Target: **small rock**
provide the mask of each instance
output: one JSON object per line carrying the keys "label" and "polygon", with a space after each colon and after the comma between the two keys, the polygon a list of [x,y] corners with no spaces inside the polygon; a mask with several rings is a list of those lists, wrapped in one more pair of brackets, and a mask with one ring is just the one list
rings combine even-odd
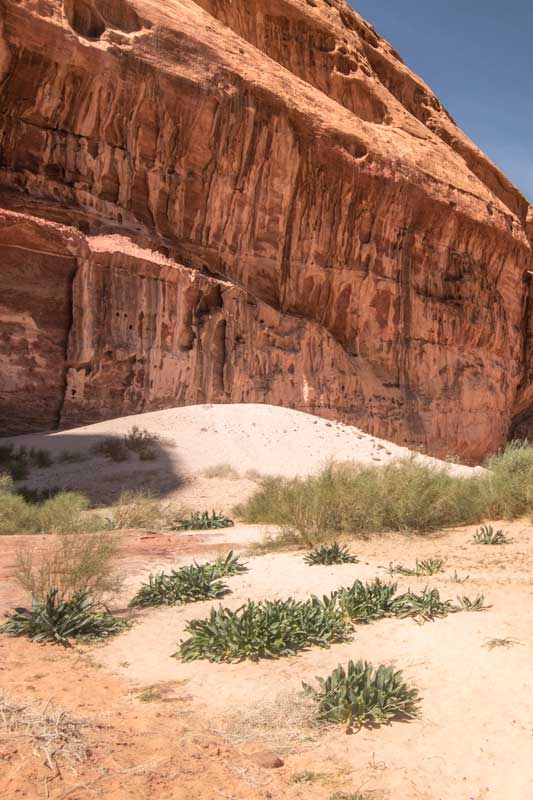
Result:
{"label": "small rock", "polygon": [[275,769],[284,766],[284,762],[278,755],[271,751],[265,750],[251,754],[250,759],[255,764],[266,769]]}

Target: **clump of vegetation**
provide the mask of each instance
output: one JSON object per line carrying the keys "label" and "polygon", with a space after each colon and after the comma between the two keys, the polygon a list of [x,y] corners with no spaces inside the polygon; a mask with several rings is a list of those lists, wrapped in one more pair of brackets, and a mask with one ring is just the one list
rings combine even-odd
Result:
{"label": "clump of vegetation", "polygon": [[479,595],[472,599],[466,596],[458,597],[459,605],[457,608],[458,610],[468,612],[477,612],[481,611],[486,610],[492,606],[485,605],[484,601],[485,599],[483,595]]}
{"label": "clump of vegetation", "polygon": [[366,623],[393,615],[397,588],[397,583],[386,583],[377,578],[373,582],[364,584],[358,579],[349,587],[339,589],[332,593],[331,600],[335,602],[345,616],[353,622],[360,623]]}
{"label": "clump of vegetation", "polygon": [[229,577],[244,573],[248,571],[248,567],[240,560],[240,556],[235,556],[232,550],[224,558],[220,557],[213,562],[208,562],[205,564],[201,565],[204,570],[208,571],[210,575],[214,578]]}
{"label": "clump of vegetation", "polygon": [[311,546],[337,535],[351,535],[382,531],[431,531],[449,525],[480,520],[481,494],[478,479],[457,477],[409,458],[379,467],[349,464],[330,464],[321,473],[303,478],[270,477],[262,479],[256,492],[236,513],[246,522],[277,524],[285,532],[290,532],[294,543]]}
{"label": "clump of vegetation", "polygon": [[417,577],[428,576],[433,576],[442,571],[446,563],[444,559],[438,558],[432,558],[434,559],[420,560],[416,560],[414,568],[407,568],[400,564],[394,565],[391,563],[389,566],[388,571],[389,575],[398,574],[405,576],[413,576]]}
{"label": "clump of vegetation", "polygon": [[440,595],[437,589],[430,589],[426,587],[421,594],[412,593],[411,591],[397,597],[394,603],[394,615],[400,618],[412,617],[421,621],[427,621],[444,617],[451,613],[455,613],[461,609],[453,605],[452,601],[448,600],[445,601],[441,600]]}
{"label": "clump of vegetation", "polygon": [[483,525],[477,530],[473,537],[472,543],[486,545],[501,545],[511,543],[511,541],[501,529],[494,531],[492,526]]}
{"label": "clump of vegetation", "polygon": [[142,491],[128,491],[122,492],[112,510],[112,514],[109,523],[113,529],[140,528],[148,528],[167,525],[170,512],[169,506],[161,504],[150,492]]}
{"label": "clump of vegetation", "polygon": [[329,800],[370,800],[369,796],[362,794],[359,792],[351,793],[337,792],[330,796]]}
{"label": "clump of vegetation", "polygon": [[49,642],[69,646],[72,640],[98,640],[118,633],[126,627],[128,623],[107,613],[85,592],[78,592],[69,599],[62,599],[58,590],[53,587],[43,601],[34,599],[31,609],[17,608],[0,627],[0,633],[16,636],[26,636],[39,643]]}
{"label": "clump of vegetation", "polygon": [[337,542],[332,543],[334,544],[321,546],[314,549],[304,557],[304,562],[309,565],[330,565],[348,563],[358,563],[358,558],[351,554],[347,545],[340,546]]}
{"label": "clump of vegetation", "polygon": [[94,446],[93,450],[96,454],[101,455],[110,460],[116,463],[126,462],[129,458],[129,451],[123,439],[114,437],[107,437]]}
{"label": "clump of vegetation", "polygon": [[463,584],[464,583],[470,578],[470,575],[466,575],[462,577],[458,575],[457,571],[455,570],[453,575],[449,576],[451,581],[455,583]]}
{"label": "clump of vegetation", "polygon": [[82,493],[62,491],[58,492],[41,503],[31,503],[19,494],[15,494],[8,489],[0,487],[0,534],[27,533],[85,533],[101,530],[107,527],[106,521],[98,515],[88,511],[90,502]]}
{"label": "clump of vegetation", "polygon": [[240,478],[240,474],[234,467],[229,464],[217,464],[219,465],[214,465],[207,468],[202,473],[204,477],[213,478],[236,480]]}
{"label": "clump of vegetation", "polygon": [[156,445],[161,441],[156,434],[151,433],[145,429],[141,429],[137,426],[133,426],[129,433],[123,439],[126,446],[129,450],[135,452],[141,460],[150,461],[156,459],[157,455]]}
{"label": "clump of vegetation", "polygon": [[484,646],[491,650],[498,648],[504,648],[508,649],[513,646],[522,644],[519,641],[511,638],[495,638],[487,641]]}
{"label": "clump of vegetation", "polygon": [[409,686],[403,679],[402,672],[380,664],[375,670],[371,663],[361,660],[355,663],[350,660],[346,670],[341,666],[337,667],[327,679],[317,678],[319,685],[316,689],[304,683],[304,689],[317,703],[317,717],[319,721],[345,724],[348,728],[388,724],[395,719],[416,717],[418,712],[419,696],[417,689]]}
{"label": "clump of vegetation", "polygon": [[135,452],[141,460],[150,461],[157,459],[157,451],[156,446],[159,442],[158,436],[136,426],[133,426],[127,434],[121,437],[107,437],[97,444],[94,448],[94,452],[118,463],[127,461],[131,452]]}
{"label": "clump of vegetation", "polygon": [[15,481],[25,480],[28,477],[31,467],[41,469],[50,467],[53,463],[53,459],[48,451],[40,448],[32,448],[28,449],[24,446],[16,448],[11,444],[5,444],[0,447],[0,472],[5,472]]}
{"label": "clump of vegetation", "polygon": [[315,598],[305,601],[297,601],[291,598],[285,601],[280,600],[255,602],[250,601],[235,612],[224,608],[212,609],[207,619],[190,621],[187,625],[187,631],[191,634],[189,638],[181,642],[177,654],[184,661],[206,659],[213,662],[236,661],[247,659],[276,658],[291,655],[311,645],[326,647],[333,642],[348,640],[350,631],[342,613],[331,600],[321,601]]}
{"label": "clump of vegetation", "polygon": [[210,570],[194,564],[172,572],[168,575],[164,573],[149,576],[148,583],[143,584],[130,603],[130,607],[144,607],[166,605],[173,605],[223,597],[230,591],[226,584],[215,578]]}
{"label": "clump of vegetation", "polygon": [[116,573],[113,562],[119,543],[117,536],[108,532],[83,535],[62,533],[46,543],[45,547],[24,545],[17,550],[15,575],[18,582],[31,596],[42,602],[55,587],[62,598],[69,597],[82,593],[90,594],[92,598],[98,601],[117,592],[121,584],[121,577]]}
{"label": "clump of vegetation", "polygon": [[482,475],[464,476],[452,475],[442,469],[418,462],[413,458],[395,461],[383,466],[344,464],[330,464],[321,473],[303,478],[270,477],[261,479],[257,490],[247,502],[236,509],[236,514],[246,522],[279,525],[284,537],[294,544],[312,547],[337,536],[389,531],[428,532],[452,526],[478,523],[488,518],[504,518],[511,519],[533,513],[533,446],[523,442],[513,442],[485,463],[486,470]]}
{"label": "clump of vegetation", "polygon": [[222,513],[217,513],[213,510],[211,516],[208,511],[200,512],[193,512],[189,518],[182,518],[175,521],[171,526],[172,530],[195,530],[220,529],[233,526],[234,522]]}
{"label": "clump of vegetation", "polygon": [[293,773],[290,778],[290,783],[296,784],[300,784],[311,783],[316,781],[321,780],[325,777],[324,773],[318,773],[314,771],[310,770],[304,770]]}

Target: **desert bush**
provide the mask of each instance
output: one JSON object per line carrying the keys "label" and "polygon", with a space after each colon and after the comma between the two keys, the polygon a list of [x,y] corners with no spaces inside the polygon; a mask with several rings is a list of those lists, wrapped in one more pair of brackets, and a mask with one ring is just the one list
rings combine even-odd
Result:
{"label": "desert bush", "polygon": [[222,607],[212,610],[206,619],[189,621],[186,630],[191,634],[189,638],[181,642],[177,654],[183,661],[206,659],[213,662],[236,661],[247,659],[276,658],[293,654],[310,645],[326,647],[333,642],[348,640],[350,633],[349,627],[333,602],[324,602],[315,598],[305,601],[296,601],[291,598],[285,601],[280,600],[255,602],[250,601],[235,612]]}
{"label": "desert bush", "polygon": [[25,480],[29,474],[29,469],[28,454],[26,448],[22,447],[15,449],[14,445],[8,444],[0,445],[0,472],[7,474],[15,481]]}
{"label": "desert bush", "polygon": [[195,530],[220,529],[233,526],[235,522],[220,512],[218,514],[213,510],[211,516],[208,511],[200,512],[193,512],[189,518],[180,518],[174,521],[171,525],[172,530]]}
{"label": "desert bush", "polygon": [[482,515],[480,478],[467,478],[452,476],[443,470],[408,459],[377,467],[348,464],[330,464],[321,473],[303,478],[270,477],[262,480],[256,492],[247,502],[236,509],[236,513],[246,522],[273,524],[280,526],[284,532],[291,531],[294,543],[312,546],[337,534],[362,534],[379,531],[432,531],[445,526],[478,521]]}
{"label": "desert bush", "polygon": [[85,496],[76,492],[59,492],[41,503],[30,503],[22,496],[8,492],[0,492],[0,533],[4,534],[17,533],[74,533],[89,532],[106,528],[106,521],[98,515],[88,511],[89,502]]}
{"label": "desert bush", "polygon": [[350,660],[346,670],[341,666],[337,667],[327,679],[317,678],[318,690],[304,683],[304,690],[313,698],[317,705],[317,717],[319,721],[345,724],[349,728],[356,726],[388,724],[395,719],[416,717],[418,712],[419,696],[417,689],[409,686],[403,679],[402,672],[383,665],[374,668],[370,663],[361,660],[355,663]]}
{"label": "desert bush", "polygon": [[488,471],[482,482],[483,495],[484,517],[491,519],[512,519],[533,513],[533,446],[526,441],[512,441],[503,450],[487,459],[484,465]]}
{"label": "desert bush", "polygon": [[493,527],[489,525],[483,525],[475,533],[472,540],[474,544],[491,545],[499,545],[511,543],[511,541],[501,529],[496,531],[494,531]]}
{"label": "desert bush", "polygon": [[41,469],[50,467],[54,463],[51,454],[46,450],[38,448],[31,448],[29,451],[28,456],[31,463],[34,466]]}
{"label": "desert bush", "polygon": [[31,504],[40,504],[64,491],[62,488],[57,486],[44,488],[31,488],[26,486],[22,486],[16,488],[15,493],[19,495],[27,502]]}
{"label": "desert bush", "polygon": [[0,627],[0,633],[16,636],[26,636],[39,643],[52,642],[68,646],[71,639],[97,640],[118,633],[127,626],[126,622],[103,611],[100,605],[94,602],[86,592],[79,592],[67,600],[62,600],[58,590],[53,587],[42,601],[34,599],[31,609],[17,608]]}
{"label": "desert bush", "polygon": [[89,593],[96,602],[119,591],[121,580],[113,565],[113,559],[117,551],[119,540],[116,535],[108,532],[85,534],[61,534],[47,542],[44,548],[37,544],[33,546],[24,545],[17,550],[15,576],[19,584],[41,603],[52,589],[56,589],[61,599],[68,599],[80,593]]}
{"label": "desert bush", "polygon": [[113,508],[110,520],[110,526],[116,529],[135,528],[147,528],[167,525],[168,520],[169,507],[163,504],[149,492],[139,491],[123,491]]}
{"label": "desert bush", "polygon": [[202,472],[203,476],[209,478],[214,478],[236,480],[240,478],[240,474],[234,467],[229,464],[217,464],[207,468]]}
{"label": "desert bush", "polygon": [[123,437],[124,445],[131,451],[136,452],[140,459],[145,461],[157,459],[157,451],[156,446],[160,440],[156,434],[151,433],[145,429],[141,429],[137,426],[133,426],[128,434]]}
{"label": "desert bush", "polygon": [[7,494],[13,492],[13,479],[8,473],[4,472],[0,472],[0,494]]}
{"label": "desert bush", "polygon": [[59,454],[57,458],[58,463],[79,463],[88,460],[89,456],[85,453],[73,450],[62,450]]}
{"label": "desert bush", "polygon": [[123,438],[107,437],[95,445],[93,450],[96,454],[101,455],[110,460],[116,463],[128,461],[130,452]]}
{"label": "desert bush", "polygon": [[413,576],[417,577],[432,576],[442,571],[446,563],[444,559],[438,558],[432,558],[434,559],[420,560],[416,559],[415,566],[414,568],[407,568],[400,564],[394,565],[391,563],[387,571],[390,575],[397,574],[405,576]]}
{"label": "desert bush", "polygon": [[356,580],[350,587],[341,588],[331,594],[331,600],[335,602],[345,616],[349,618],[352,622],[365,623],[390,616],[394,613],[394,605],[396,597],[397,583],[384,583],[377,577],[373,582],[364,584],[360,580]]}
{"label": "desert bush", "polygon": [[164,573],[149,576],[148,583],[143,584],[130,603],[130,607],[142,607],[183,604],[205,600],[221,598],[230,591],[226,584],[219,580],[206,568],[193,564],[172,572],[168,575]]}
{"label": "desert bush", "polygon": [[330,565],[348,563],[358,563],[358,558],[350,554],[347,544],[342,546],[335,542],[333,544],[320,546],[314,549],[304,557],[304,562],[309,565]]}

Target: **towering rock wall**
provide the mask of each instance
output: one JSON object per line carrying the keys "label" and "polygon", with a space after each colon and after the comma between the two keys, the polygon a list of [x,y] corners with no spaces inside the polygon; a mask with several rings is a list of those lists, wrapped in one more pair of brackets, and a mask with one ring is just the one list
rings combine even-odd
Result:
{"label": "towering rock wall", "polygon": [[393,49],[341,0],[5,0],[0,52],[0,246],[9,267],[0,273],[0,368],[0,413],[7,431],[70,425],[132,412],[195,402],[265,402],[282,404],[359,424],[372,433],[440,454],[452,453],[477,458],[502,444],[519,417],[522,430],[533,402],[528,364],[530,348],[528,271],[532,266],[525,199],[456,126],[426,85],[407,69]]}

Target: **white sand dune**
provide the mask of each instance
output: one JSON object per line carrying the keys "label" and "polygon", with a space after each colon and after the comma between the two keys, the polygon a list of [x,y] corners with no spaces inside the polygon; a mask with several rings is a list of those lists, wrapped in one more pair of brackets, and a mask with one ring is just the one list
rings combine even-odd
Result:
{"label": "white sand dune", "polygon": [[[12,438],[17,444],[45,448],[51,451],[74,450],[81,452],[90,450],[97,438],[124,435],[135,425],[159,436],[169,461],[179,464],[180,473],[193,478],[214,465],[228,464],[242,475],[251,470],[264,474],[303,475],[318,471],[329,460],[358,462],[377,466],[412,454],[410,450],[367,434],[354,427],[334,422],[292,409],[258,404],[231,404],[217,405],[205,404],[134,415],[52,434],[33,434]],[[445,468],[454,474],[470,474],[479,469],[453,464],[415,453],[414,457],[422,462]]]}

